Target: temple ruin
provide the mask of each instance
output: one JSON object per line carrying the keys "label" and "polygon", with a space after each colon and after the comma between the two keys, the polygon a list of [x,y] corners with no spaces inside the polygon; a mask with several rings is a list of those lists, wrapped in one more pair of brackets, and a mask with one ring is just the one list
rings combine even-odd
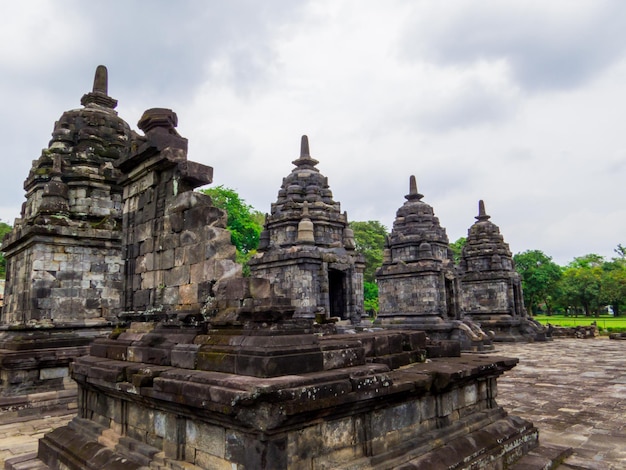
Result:
{"label": "temple ruin", "polygon": [[470,227],[459,265],[455,265],[446,232],[435,215],[432,207],[423,201],[423,195],[418,192],[415,177],[411,175],[405,203],[398,209],[391,233],[387,239],[383,264],[377,272],[380,311],[374,324],[387,328],[418,329],[427,332],[432,339],[460,341],[464,351],[488,349],[494,341],[544,341],[548,339],[546,328],[529,318],[524,307],[520,275],[515,270],[511,253],[497,226],[490,221],[484,210],[484,203],[480,200],[477,221]]}
{"label": "temple ruin", "polygon": [[[497,405],[497,378],[516,365],[517,360],[491,354],[460,355],[460,342],[451,340],[445,349],[421,330],[404,326],[460,321],[461,304],[448,300],[459,289],[450,264],[445,233],[421,198],[412,178],[406,208],[399,211],[382,275],[417,277],[436,288],[424,290],[427,300],[385,286],[397,298],[383,319],[402,310],[409,318],[384,328],[364,328],[359,313],[362,311],[362,258],[355,251],[346,216],[333,200],[326,178],[316,169],[317,162],[309,156],[308,139],[303,137],[296,167],[284,181],[268,216],[258,257],[252,263],[252,277],[243,277],[225,227],[226,214],[212,205],[211,198],[192,190],[212,181],[212,168],[187,160],[187,141],[176,132],[177,114],[166,108],[147,109],[138,125],[144,135],[129,131],[129,142],[112,160],[96,166],[112,176],[110,193],[114,195],[117,225],[108,226],[117,255],[104,261],[118,267],[117,301],[94,322],[103,329],[114,327],[106,337],[92,335],[87,350],[75,350],[71,373],[77,392],[77,416],[67,425],[47,433],[40,441],[38,453],[6,461],[6,470],[49,469],[232,469],[508,468],[538,446],[538,429]],[[16,333],[24,337],[48,325],[64,324],[63,334],[78,338],[86,324],[64,323],[67,303],[51,309],[50,316],[14,321],[25,316],[15,306],[3,313],[3,335]],[[102,69],[95,75],[100,98],[85,107],[112,116]],[[418,242],[414,228],[424,221],[437,225],[429,239]],[[54,181],[70,185],[73,170],[58,163]],[[394,260],[415,261],[417,268],[403,273]],[[4,243],[10,247],[22,238],[23,226]],[[102,268],[83,265],[82,277],[100,273]],[[57,238],[32,237],[53,249]],[[21,256],[16,252],[11,267],[13,277]],[[63,210],[63,189],[54,198]],[[30,302],[39,298],[33,292],[26,295]],[[424,320],[413,309],[424,308]],[[76,226],[90,218],[77,218]],[[1,349],[5,358],[13,351]]]}
{"label": "temple ruin", "polygon": [[462,251],[459,269],[459,275],[462,288],[462,302],[464,314],[478,323],[486,330],[494,332],[495,341],[546,340],[546,328],[529,318],[524,307],[520,275],[515,270],[511,252],[498,227],[489,220],[490,216],[486,214],[484,203],[481,199],[479,203],[479,213],[474,224],[469,229],[466,243]]}
{"label": "temple ruin", "polygon": [[423,195],[418,192],[415,176],[411,176],[405,202],[397,211],[392,231],[387,240],[382,267],[377,272],[376,276],[379,289],[379,311],[375,324],[385,327],[400,329],[414,329],[425,331],[432,339],[460,341],[464,350],[482,350],[491,344],[491,339],[480,327],[464,317],[460,302],[460,286],[446,232],[435,215],[432,207],[423,201]]}
{"label": "temple ruin", "polygon": [[122,310],[121,297],[123,281],[122,232],[122,188],[119,183],[120,173],[113,163],[129,155],[132,137],[130,127],[116,112],[117,101],[107,95],[107,70],[102,66],[97,69],[92,91],[81,98],[82,108],[65,112],[55,124],[49,146],[34,163],[24,184],[26,198],[21,214],[2,246],[7,261],[5,300],[0,319],[0,415],[4,421],[41,413],[66,413],[76,406],[76,385],[69,377],[69,363],[73,357],[87,355],[93,338],[110,333],[116,317]]}
{"label": "temple ruin", "polygon": [[349,226],[346,214],[341,212],[339,203],[333,200],[327,178],[320,173],[316,166],[319,162],[310,156],[308,137],[302,135],[300,157],[292,162],[296,166],[289,175],[284,178],[276,202],[271,205],[271,212],[266,218],[257,255],[249,263],[252,275],[269,279],[281,295],[290,298],[298,316],[313,318],[317,315],[322,318],[334,318],[358,322],[363,309],[363,281],[364,257],[355,250],[354,236]]}

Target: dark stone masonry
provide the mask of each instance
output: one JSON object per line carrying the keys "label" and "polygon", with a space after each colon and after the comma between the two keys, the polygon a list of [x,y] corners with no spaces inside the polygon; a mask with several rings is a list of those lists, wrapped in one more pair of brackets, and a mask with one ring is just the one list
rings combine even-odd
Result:
{"label": "dark stone masonry", "polygon": [[0,319],[0,416],[4,421],[42,413],[62,413],[75,408],[76,386],[69,376],[69,364],[72,358],[88,354],[90,342],[95,338],[109,333],[116,316],[122,311],[121,299],[124,267],[121,247],[122,231],[122,188],[119,181],[121,174],[114,164],[129,155],[131,147],[132,133],[128,124],[113,111],[118,102],[107,95],[107,70],[101,66],[96,72],[93,91],[81,97],[83,108],[65,112],[55,124],[49,146],[33,164],[24,186],[26,197],[21,216],[2,245],[7,263],[5,302]]}
{"label": "dark stone masonry", "polygon": [[364,257],[355,251],[354,235],[349,226],[346,213],[341,213],[340,204],[334,201],[327,180],[316,167],[319,162],[310,156],[308,137],[302,136],[300,157],[292,162],[296,168],[283,180],[276,203],[271,204],[271,213],[267,216],[257,255],[249,263],[252,274],[270,280],[276,291],[290,299],[298,317],[313,318],[317,316],[326,319],[331,317],[358,322],[363,311],[363,281]]}
{"label": "dark stone masonry", "polygon": [[[212,168],[187,160],[187,141],[176,132],[177,118],[173,110],[147,109],[138,124],[143,135],[132,131],[113,111],[115,103],[107,94],[106,68],[98,67],[93,92],[82,99],[85,109],[64,114],[53,135],[61,135],[35,164],[26,185],[27,203],[13,233],[5,241],[9,264],[8,299],[1,323],[2,416],[18,420],[44,404],[21,392],[52,391],[55,406],[74,393],[78,416],[41,438],[37,454],[7,460],[5,469],[344,469],[510,469],[540,443],[533,423],[508,414],[497,402],[497,379],[517,364],[517,359],[475,353],[461,355],[461,349],[484,350],[499,333],[486,333],[465,313],[463,299],[472,306],[472,292],[514,292],[493,315],[511,331],[515,325],[508,320],[524,316],[509,259],[498,252],[500,262],[476,289],[465,283],[451,259],[447,237],[430,207],[422,202],[413,177],[405,205],[398,212],[379,277],[381,288],[381,315],[377,325],[363,319],[363,257],[356,252],[352,230],[310,153],[306,135],[293,171],[284,179],[265,225],[258,254],[251,262],[251,277],[243,277],[225,224],[227,215],[194,189],[212,182]],[[470,271],[474,251],[463,253]],[[534,468],[549,468],[549,460]]]}
{"label": "dark stone masonry", "polygon": [[546,341],[546,328],[529,318],[523,304],[521,277],[515,270],[511,252],[498,227],[489,220],[490,216],[486,214],[484,203],[481,199],[479,203],[479,212],[475,222],[468,231],[467,241],[462,251],[460,266],[460,279],[462,287],[462,308],[465,315],[479,323],[483,328],[494,332],[496,341],[515,341],[525,338],[529,340]]}

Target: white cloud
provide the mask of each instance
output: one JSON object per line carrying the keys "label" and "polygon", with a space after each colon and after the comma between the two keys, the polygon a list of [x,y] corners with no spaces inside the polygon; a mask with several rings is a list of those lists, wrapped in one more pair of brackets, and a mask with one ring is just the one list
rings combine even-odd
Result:
{"label": "white cloud", "polygon": [[[247,202],[266,213],[299,152],[300,135],[309,134],[312,155],[320,161],[318,168],[328,179],[335,198],[352,220],[379,220],[390,228],[397,209],[403,204],[411,173],[452,240],[465,235],[476,214],[478,199],[484,199],[493,222],[499,225],[513,252],[539,248],[562,263],[592,251],[609,257],[626,232],[626,219],[621,208],[625,199],[626,146],[622,127],[626,117],[624,32],[621,2],[457,1],[447,2],[395,0],[383,3],[368,0],[153,2],[113,1],[103,4],[75,1],[62,10],[52,1],[12,3],[0,7],[12,17],[11,28],[0,32],[18,46],[14,51],[0,51],[0,98],[5,107],[0,119],[3,202],[0,218],[7,221],[18,215],[24,193],[21,185],[31,164],[48,142],[54,122],[63,111],[79,106],[80,96],[91,88],[94,68],[101,62],[109,67],[109,93],[119,101],[118,113],[134,127],[144,109],[155,107],[172,107],[179,116],[179,132],[190,140],[189,159],[213,166],[215,182],[237,189]],[[61,27],[59,32],[42,25],[45,19]],[[41,25],[41,40],[32,37]]]}

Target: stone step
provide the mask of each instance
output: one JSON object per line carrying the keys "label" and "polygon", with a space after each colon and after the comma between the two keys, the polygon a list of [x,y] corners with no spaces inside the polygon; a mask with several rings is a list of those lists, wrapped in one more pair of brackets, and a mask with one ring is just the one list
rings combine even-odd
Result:
{"label": "stone step", "polygon": [[509,470],[553,470],[558,468],[561,469],[561,465],[564,460],[572,454],[572,449],[570,448],[551,445],[539,445],[509,467]]}
{"label": "stone step", "polygon": [[48,466],[42,461],[37,459],[37,455],[36,451],[31,453],[25,454],[18,456],[12,458],[5,461],[4,470],[50,470]]}
{"label": "stone step", "polygon": [[571,455],[573,456],[567,458],[557,469],[560,470],[618,470],[624,467],[621,466],[615,466],[610,464],[606,462],[590,459],[583,458],[576,455]]}

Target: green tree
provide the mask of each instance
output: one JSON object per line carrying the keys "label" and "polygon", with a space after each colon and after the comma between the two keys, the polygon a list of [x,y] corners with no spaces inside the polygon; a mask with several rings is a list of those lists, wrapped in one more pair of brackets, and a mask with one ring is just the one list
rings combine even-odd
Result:
{"label": "green tree", "polygon": [[370,221],[360,222],[351,222],[350,225],[354,233],[356,250],[365,257],[364,282],[374,283],[376,279],[375,276],[376,270],[382,266],[385,241],[388,233],[386,227],[377,221]]}
{"label": "green tree", "polygon": [[572,308],[583,311],[585,316],[598,315],[601,307],[602,264],[604,263],[604,258],[596,254],[590,254],[584,256],[575,258],[565,269],[559,284],[562,305],[566,308]]}
{"label": "green tree", "polygon": [[548,313],[552,314],[553,303],[557,296],[557,285],[562,273],[562,268],[552,261],[552,258],[546,255],[541,250],[528,250],[513,256],[516,269],[521,277],[525,305],[532,314],[536,314],[540,304],[544,304]]}
{"label": "green tree", "polygon": [[231,234],[231,240],[237,251],[237,261],[244,265],[244,272],[247,272],[246,267],[247,261],[255,254],[258,247],[259,237],[263,227],[264,215],[245,202],[235,190],[220,185],[213,188],[201,190],[202,193],[210,196],[215,206],[227,212],[227,228]]}
{"label": "green tree", "polygon": [[[12,230],[12,226],[4,222],[0,222],[0,244],[5,236]],[[0,251],[0,279],[5,279],[6,275],[6,261],[4,257],[4,253]]]}
{"label": "green tree", "polygon": [[592,253],[578,257],[575,257],[573,261],[569,263],[568,267],[575,268],[587,268],[600,267],[605,261],[602,256],[597,254]]}
{"label": "green tree", "polygon": [[357,221],[349,223],[354,233],[356,250],[363,255],[365,259],[364,282],[364,307],[366,311],[370,313],[378,311],[378,287],[376,283],[376,270],[382,266],[385,241],[388,233],[386,227],[377,221],[366,221],[362,222]]}
{"label": "green tree", "polygon": [[364,308],[369,316],[375,316],[375,313],[378,312],[379,307],[378,298],[378,286],[376,283],[368,282],[364,282]]}
{"label": "green tree", "polygon": [[449,246],[453,253],[454,264],[459,264],[461,260],[462,251],[467,241],[467,237],[461,237],[454,242],[449,244]]}
{"label": "green tree", "polygon": [[626,258],[614,258],[612,261],[606,262],[602,265],[600,293],[600,302],[606,305],[610,305],[613,311],[614,316],[619,316],[626,301]]}

